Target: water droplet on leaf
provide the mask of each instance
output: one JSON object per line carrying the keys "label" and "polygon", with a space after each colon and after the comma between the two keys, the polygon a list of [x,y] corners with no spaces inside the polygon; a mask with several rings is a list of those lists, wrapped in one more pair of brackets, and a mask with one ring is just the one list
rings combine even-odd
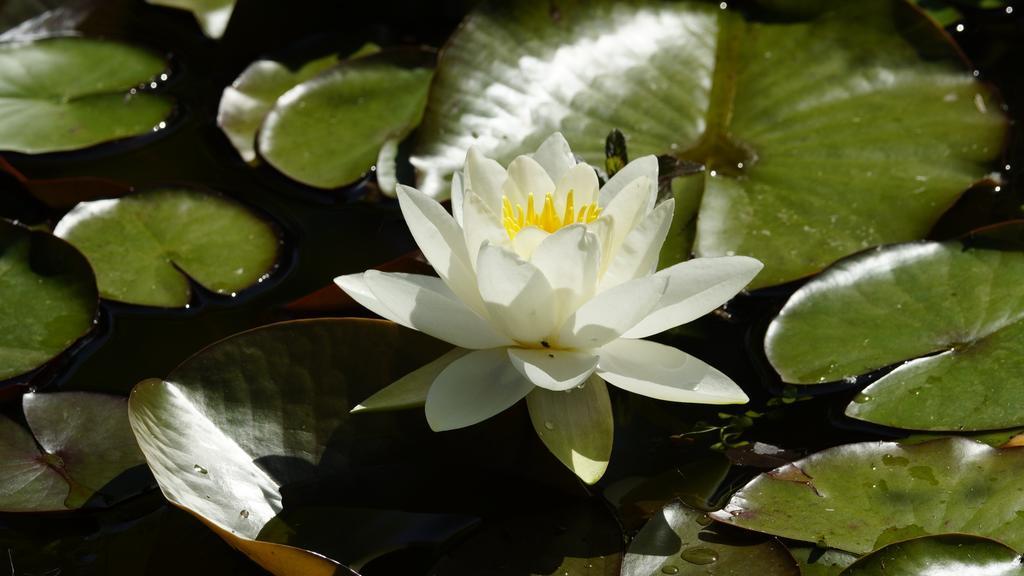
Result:
{"label": "water droplet on leaf", "polygon": [[682,559],[692,564],[703,565],[714,563],[719,557],[718,552],[710,548],[702,546],[698,546],[685,549],[680,555]]}

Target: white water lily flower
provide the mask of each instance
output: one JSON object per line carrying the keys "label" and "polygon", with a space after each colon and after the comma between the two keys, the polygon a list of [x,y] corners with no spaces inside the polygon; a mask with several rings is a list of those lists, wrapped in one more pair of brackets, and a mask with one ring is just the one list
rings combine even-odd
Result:
{"label": "white water lily flower", "polygon": [[398,186],[399,203],[412,235],[440,278],[374,271],[338,277],[336,283],[362,305],[380,316],[454,344],[458,348],[364,401],[356,410],[402,407],[424,403],[427,421],[434,431],[462,428],[494,416],[526,397],[533,425],[550,450],[585,482],[597,482],[607,465],[612,439],[611,411],[605,382],[636,393],[667,401],[715,404],[746,403],[747,395],[724,374],[680,350],[641,339],[696,319],[723,304],[747,285],[763,266],[758,260],[742,256],[693,259],[656,272],[659,254],[673,217],[673,200],[656,204],[658,163],[652,155],[630,162],[601,188],[593,167],[576,161],[561,133],[552,135],[533,154],[516,157],[506,169],[471,148],[462,174],[452,182],[452,214],[416,188]]}

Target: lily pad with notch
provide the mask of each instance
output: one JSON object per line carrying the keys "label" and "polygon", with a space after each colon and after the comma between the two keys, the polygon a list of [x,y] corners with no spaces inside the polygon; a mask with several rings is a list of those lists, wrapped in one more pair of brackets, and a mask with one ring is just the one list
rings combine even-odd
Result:
{"label": "lily pad with notch", "polygon": [[57,224],[54,233],[74,245],[85,254],[95,271],[100,293],[103,298],[127,303],[171,308],[187,306],[191,299],[190,278],[208,290],[221,294],[235,294],[265,279],[276,267],[281,241],[276,226],[250,209],[224,196],[182,188],[163,188],[117,198],[80,203]]}
{"label": "lily pad with notch", "polygon": [[870,552],[891,543],[917,537],[955,532],[996,539],[1018,550],[1024,544],[1024,493],[1019,488],[1019,478],[1024,469],[1024,450],[998,449],[968,439],[954,437],[908,446],[892,442],[865,442],[830,448],[756,477],[734,495],[724,509],[710,514],[715,520],[739,527],[860,554]]}
{"label": "lily pad with notch", "polygon": [[447,194],[446,180],[461,167],[470,145],[503,162],[535,148],[552,131],[562,131],[577,153],[594,166],[602,165],[604,136],[615,127],[627,134],[630,155],[668,154],[706,166],[690,188],[702,190],[693,249],[697,256],[750,255],[766,263],[750,288],[780,284],[815,273],[836,259],[874,245],[921,238],[969,185],[990,171],[1002,148],[1008,122],[992,89],[977,81],[947,37],[928,18],[903,2],[884,0],[850,3],[817,3],[822,9],[804,19],[774,17],[768,8],[762,21],[710,3],[538,2],[485,2],[468,17],[443,50],[412,163],[420,172],[420,187],[435,197]]}
{"label": "lily pad with notch", "polygon": [[145,462],[133,438],[127,417],[126,398],[83,392],[61,392],[57,393],[30,393],[23,396],[23,410],[28,429],[8,417],[0,415],[0,512],[42,512],[71,510],[86,507],[106,506],[150,488],[153,482],[142,467]]}
{"label": "lily pad with notch", "polygon": [[418,125],[423,113],[432,76],[433,52],[417,50],[392,50],[343,62],[292,88],[279,97],[264,121],[257,139],[258,152],[269,164],[292,179],[317,188],[332,189],[353,183],[370,170],[386,143],[399,141]]}
{"label": "lily pad with notch", "polygon": [[903,363],[867,387],[845,410],[849,416],[874,423],[909,429],[935,431],[978,431],[1024,426],[1024,410],[1019,401],[1019,382],[1024,375],[1024,302],[1018,289],[1024,276],[1024,250],[1014,237],[1024,233],[1024,225],[1009,225],[960,241],[901,244],[873,250],[840,262],[796,291],[769,327],[764,343],[768,358],[786,383],[809,384],[857,377],[896,364]]}
{"label": "lily pad with notch", "polygon": [[236,0],[145,0],[150,4],[163,6],[185,10],[192,12],[206,36],[215,39],[221,38],[226,30],[235,6]]}
{"label": "lily pad with notch", "polygon": [[32,230],[0,219],[0,381],[33,371],[58,356],[91,330],[98,310],[98,297],[95,278],[87,260],[74,247],[46,232]]}
{"label": "lily pad with notch", "polygon": [[454,534],[467,524],[464,516],[367,509],[372,504],[358,485],[384,466],[399,447],[424,446],[417,433],[427,429],[421,415],[396,413],[370,416],[350,414],[350,410],[365,397],[444,352],[448,345],[388,322],[351,319],[325,319],[279,323],[239,334],[213,345],[189,359],[163,379],[149,379],[136,385],[130,400],[130,417],[135,436],[166,498],[196,516],[226,540],[276,575],[349,573],[337,563],[355,564],[415,541],[430,544]]}
{"label": "lily pad with notch", "polygon": [[[222,94],[218,110],[217,123],[244,160],[250,163],[257,162],[255,143],[260,127],[280,96],[296,86],[339,64],[342,60],[337,55],[331,54],[310,61],[293,70],[284,64],[273,60],[257,60],[249,65]],[[376,45],[367,44],[347,58],[351,59],[374,53],[380,49]]]}
{"label": "lily pad with notch", "polygon": [[54,37],[34,41],[0,44],[0,146],[0,150],[34,154],[81,149],[105,142],[149,134],[168,118],[175,106],[172,98],[142,89],[167,69],[166,59],[143,49],[122,43],[78,37]]}

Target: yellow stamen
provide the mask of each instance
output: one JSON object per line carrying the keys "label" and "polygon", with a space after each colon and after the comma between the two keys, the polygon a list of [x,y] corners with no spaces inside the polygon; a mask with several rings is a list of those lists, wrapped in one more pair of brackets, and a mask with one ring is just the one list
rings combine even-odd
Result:
{"label": "yellow stamen", "polygon": [[596,202],[592,202],[581,207],[576,211],[573,191],[569,191],[566,197],[565,208],[560,218],[555,208],[553,195],[549,193],[545,195],[540,213],[535,210],[535,199],[532,193],[527,195],[527,204],[525,210],[521,204],[513,204],[507,196],[502,197],[502,222],[511,240],[525,227],[536,227],[550,233],[569,225],[589,223],[597,219],[601,212]]}

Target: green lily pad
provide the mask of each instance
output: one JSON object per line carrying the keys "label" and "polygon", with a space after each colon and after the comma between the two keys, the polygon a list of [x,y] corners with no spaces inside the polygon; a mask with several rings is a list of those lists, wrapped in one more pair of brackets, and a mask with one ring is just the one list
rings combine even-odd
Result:
{"label": "green lily pad", "polygon": [[96,506],[109,504],[125,496],[126,488],[134,488],[135,493],[147,486],[133,482],[121,487],[111,482],[128,470],[145,463],[132,436],[128,423],[126,398],[82,392],[44,393],[30,393],[23,396],[23,410],[30,430],[0,414],[0,512],[37,512],[76,509],[88,504]]}
{"label": "green lily pad", "polygon": [[959,534],[949,534],[918,538],[889,545],[857,561],[842,572],[840,576],[882,576],[889,575],[912,576],[928,576],[940,574],[975,574],[989,576],[1024,576],[1024,567],[1021,556],[1012,549],[994,540]]}
{"label": "green lily pad", "polygon": [[205,288],[217,293],[233,295],[263,280],[276,266],[281,243],[275,226],[242,205],[223,196],[179,188],[168,188],[117,198],[80,203],[57,224],[54,233],[82,251],[95,271],[102,298],[135,304],[165,307],[185,307],[191,300],[190,278]]}
{"label": "green lily pad", "polygon": [[160,127],[172,111],[175,102],[169,97],[138,90],[166,70],[166,61],[161,57],[139,48],[120,43],[75,37],[59,37],[24,43],[0,43],[0,150],[35,154],[78,149],[109,141],[147,134]]}
{"label": "green lily pad", "polygon": [[1004,250],[956,241],[944,243],[917,243],[887,247],[840,262],[796,292],[769,327],[765,342],[768,358],[786,382],[805,384],[850,378],[903,361],[909,360],[871,385],[846,408],[849,416],[885,425],[920,430],[991,430],[1024,425],[1024,413],[1017,384],[1024,375],[1024,307],[1019,288],[1024,276],[1024,251]]}
{"label": "green lily pad", "polygon": [[950,438],[909,446],[888,442],[858,443],[831,448],[758,476],[735,494],[723,510],[712,513],[713,519],[735,526],[861,554],[907,538],[955,532],[995,538],[1018,550],[1024,545],[1024,494],[1018,484],[1024,469],[1024,452],[1017,449],[996,449],[964,438]]}
{"label": "green lily pad", "polygon": [[903,3],[887,0],[827,3],[825,11],[809,21],[747,20],[734,10],[719,10],[717,4],[689,2],[638,4],[609,0],[587,3],[487,2],[471,14],[443,51],[412,163],[419,169],[421,189],[432,195],[445,195],[447,177],[462,166],[467,148],[474,145],[501,162],[534,149],[551,131],[562,131],[577,154],[593,165],[602,165],[604,136],[617,127],[627,135],[630,155],[667,154],[706,165],[706,173],[694,177],[703,190],[693,250],[698,256],[750,255],[766,263],[751,288],[781,283],[812,274],[838,258],[873,245],[921,238],[970,183],[985,175],[1000,154],[1007,122],[991,89],[977,82],[930,20]]}
{"label": "green lily pad", "polygon": [[[255,145],[256,137],[265,118],[270,113],[279,97],[291,89],[341,62],[338,56],[332,54],[306,63],[294,71],[283,64],[272,60],[258,60],[249,65],[230,86],[224,89],[219,106],[217,121],[219,126],[245,161],[253,164],[257,159]],[[379,52],[379,46],[368,43],[347,58],[352,59]]]}
{"label": "green lily pad", "polygon": [[98,296],[93,272],[83,255],[63,241],[45,232],[33,231],[0,219],[0,381],[34,370],[54,358],[91,330],[98,306]]}
{"label": "green lily pad", "polygon": [[761,535],[731,532],[714,525],[705,513],[688,507],[677,500],[668,504],[646,524],[633,540],[623,560],[622,576],[645,576],[657,574],[677,574],[681,576],[709,575],[714,576],[745,574],[750,567],[756,566],[759,574],[766,576],[800,576],[800,569],[783,545]]}
{"label": "green lily pad", "polygon": [[[385,321],[323,319],[275,324],[237,335],[213,345],[182,364],[163,380],[153,379],[137,384],[130,399],[130,421],[140,446],[166,498],[197,516],[223,537],[274,574],[331,574],[338,564],[322,555],[347,563],[365,559],[344,537],[293,534],[328,520],[334,507],[308,501],[319,483],[330,487],[331,498],[357,498],[337,489],[352,478],[359,461],[375,458],[374,452],[405,437],[393,417],[353,415],[348,411],[368,395],[444,352],[445,344]],[[293,543],[319,544],[316,553],[285,545]],[[310,522],[309,511],[319,508],[329,517]],[[264,529],[274,542],[256,540]],[[292,512],[276,521],[288,505]]]}
{"label": "green lily pad", "polygon": [[206,36],[215,39],[222,37],[228,25],[235,6],[235,0],[145,0],[150,4],[176,8],[192,12]]}
{"label": "green lily pad", "polygon": [[420,67],[403,67],[381,55],[346,61],[298,85],[281,95],[263,123],[257,142],[260,155],[281,172],[302,183],[319,188],[335,188],[355,182],[372,167],[384,143],[403,138],[418,124],[422,116],[433,71]]}

